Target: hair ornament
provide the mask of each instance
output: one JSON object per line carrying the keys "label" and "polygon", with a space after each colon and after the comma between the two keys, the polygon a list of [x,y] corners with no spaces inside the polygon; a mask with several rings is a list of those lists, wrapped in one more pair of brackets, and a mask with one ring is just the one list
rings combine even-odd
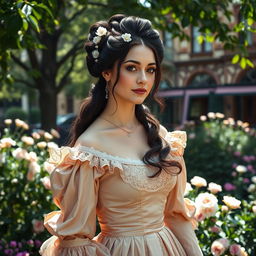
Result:
{"label": "hair ornament", "polygon": [[95,36],[93,39],[93,43],[96,44],[98,44],[101,40],[101,36]]}
{"label": "hair ornament", "polygon": [[99,27],[98,28],[96,32],[96,35],[100,37],[106,35],[107,33],[107,29],[101,26]]}
{"label": "hair ornament", "polygon": [[131,34],[129,33],[124,33],[126,34],[122,34],[121,36],[125,42],[128,42],[132,41]]}
{"label": "hair ornament", "polygon": [[92,54],[93,58],[97,59],[99,56],[99,51],[98,50],[94,50],[93,52],[92,50]]}

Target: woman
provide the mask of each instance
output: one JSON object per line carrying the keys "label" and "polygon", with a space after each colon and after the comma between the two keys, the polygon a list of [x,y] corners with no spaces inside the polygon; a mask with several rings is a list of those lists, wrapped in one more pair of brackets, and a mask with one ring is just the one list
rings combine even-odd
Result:
{"label": "woman", "polygon": [[[186,133],[181,131],[167,132],[142,104],[148,96],[154,96],[158,89],[160,78],[160,66],[163,56],[163,46],[158,33],[152,29],[150,21],[136,17],[126,17],[122,15],[114,15],[108,22],[102,21],[92,25],[86,46],[88,71],[99,80],[92,90],[91,95],[82,105],[80,113],[71,131],[72,137],[69,147],[64,147],[50,151],[50,161],[57,165],[51,176],[51,181],[54,201],[61,210],[48,214],[45,218],[45,226],[53,236],[43,244],[40,251],[41,255],[82,256],[86,255],[109,256],[198,256],[202,254],[192,227],[195,223],[193,216],[194,207],[182,198],[186,183],[186,170],[183,158],[183,153],[186,143]],[[96,215],[102,232],[95,238],[96,222]]]}

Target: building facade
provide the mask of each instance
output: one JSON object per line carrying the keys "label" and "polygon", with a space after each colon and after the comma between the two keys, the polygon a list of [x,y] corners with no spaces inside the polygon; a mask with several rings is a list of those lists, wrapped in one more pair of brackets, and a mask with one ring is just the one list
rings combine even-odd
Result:
{"label": "building facade", "polygon": [[[191,41],[179,41],[178,39],[172,40],[170,34],[165,32],[163,36],[166,50],[163,66],[163,80],[160,91],[158,96],[164,99],[166,107],[164,111],[160,116],[160,121],[170,128],[173,128],[190,120],[198,121],[201,115],[205,115],[209,112],[219,112],[224,113],[226,117],[232,117],[236,120],[248,121],[252,126],[256,126],[256,68],[242,69],[239,64],[232,64],[231,60],[236,53],[223,50],[222,43],[216,42],[210,43],[205,41],[200,44],[197,39],[200,34],[197,28],[191,27],[184,32],[190,35]],[[249,57],[256,67],[256,33],[249,32],[247,36]],[[237,8],[234,8],[234,19],[240,17],[237,13]]]}

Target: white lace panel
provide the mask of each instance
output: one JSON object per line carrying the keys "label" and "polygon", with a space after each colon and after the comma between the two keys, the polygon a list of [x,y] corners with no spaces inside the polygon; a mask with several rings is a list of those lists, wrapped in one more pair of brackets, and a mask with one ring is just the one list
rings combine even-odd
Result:
{"label": "white lace panel", "polygon": [[163,190],[170,190],[171,184],[173,184],[176,180],[175,176],[172,175],[163,170],[161,171],[160,175],[156,176],[157,177],[150,178],[154,173],[149,171],[150,167],[146,166],[127,165],[123,165],[123,170],[120,170],[120,175],[123,181],[126,183],[130,184],[135,189],[149,192],[153,192]]}

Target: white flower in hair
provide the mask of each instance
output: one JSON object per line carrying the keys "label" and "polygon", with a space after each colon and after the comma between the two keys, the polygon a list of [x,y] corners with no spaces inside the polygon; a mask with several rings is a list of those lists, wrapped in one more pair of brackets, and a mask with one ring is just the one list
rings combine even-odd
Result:
{"label": "white flower in hair", "polygon": [[123,34],[121,36],[125,42],[129,42],[132,41],[131,34],[127,33]]}
{"label": "white flower in hair", "polygon": [[96,35],[101,36],[103,36],[107,34],[107,29],[103,27],[100,26],[97,30],[96,33]]}
{"label": "white flower in hair", "polygon": [[92,50],[92,55],[94,59],[95,57],[95,59],[99,57],[99,51],[98,50],[94,50],[93,52]]}
{"label": "white flower in hair", "polygon": [[99,36],[95,36],[93,39],[93,43],[97,44],[101,41],[101,37]]}

